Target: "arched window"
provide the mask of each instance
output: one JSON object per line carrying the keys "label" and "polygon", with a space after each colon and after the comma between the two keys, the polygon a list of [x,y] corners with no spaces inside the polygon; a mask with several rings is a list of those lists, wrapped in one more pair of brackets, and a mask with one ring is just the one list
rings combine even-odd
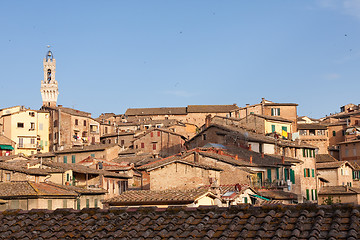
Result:
{"label": "arched window", "polygon": [[48,69],[47,74],[47,80],[49,84],[51,80],[51,69]]}

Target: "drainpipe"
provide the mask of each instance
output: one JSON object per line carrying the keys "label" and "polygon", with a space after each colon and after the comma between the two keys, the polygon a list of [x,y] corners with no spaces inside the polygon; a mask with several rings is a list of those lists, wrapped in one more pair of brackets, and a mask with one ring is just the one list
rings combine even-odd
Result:
{"label": "drainpipe", "polygon": [[61,119],[61,111],[59,107],[58,111],[58,115],[59,113],[58,118],[58,150],[60,150],[60,138],[61,140],[60,133],[60,129],[61,131],[60,127],[61,123],[60,125]]}

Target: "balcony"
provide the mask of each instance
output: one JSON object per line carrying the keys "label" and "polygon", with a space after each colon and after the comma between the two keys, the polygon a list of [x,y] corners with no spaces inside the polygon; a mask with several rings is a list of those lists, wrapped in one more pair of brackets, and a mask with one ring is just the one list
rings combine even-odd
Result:
{"label": "balcony", "polygon": [[18,149],[37,149],[37,145],[35,144],[20,144],[19,142]]}

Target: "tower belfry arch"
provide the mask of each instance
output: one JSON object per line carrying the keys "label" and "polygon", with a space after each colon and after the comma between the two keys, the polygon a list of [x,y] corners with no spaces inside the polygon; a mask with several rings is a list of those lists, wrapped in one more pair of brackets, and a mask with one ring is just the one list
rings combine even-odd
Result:
{"label": "tower belfry arch", "polygon": [[55,78],[56,68],[56,60],[53,55],[53,53],[49,50],[46,55],[46,56],[43,60],[43,64],[44,78],[41,82],[41,92],[43,104],[44,107],[56,107],[57,105],[57,100],[59,92],[58,91],[58,84]]}

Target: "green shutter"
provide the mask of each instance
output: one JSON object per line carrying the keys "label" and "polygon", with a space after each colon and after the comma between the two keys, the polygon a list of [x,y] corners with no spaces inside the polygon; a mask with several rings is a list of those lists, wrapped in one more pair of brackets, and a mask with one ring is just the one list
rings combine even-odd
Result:
{"label": "green shutter", "polygon": [[312,150],[309,150],[309,156],[312,157]]}
{"label": "green shutter", "polygon": [[63,156],[63,162],[66,163],[67,163],[67,156]]}
{"label": "green shutter", "polygon": [[304,168],[304,177],[307,177],[306,170],[306,168]]}
{"label": "green shutter", "polygon": [[95,154],[90,154],[92,155],[90,156],[94,158],[95,156]]}
{"label": "green shutter", "polygon": [[310,196],[309,189],[306,189],[306,195],[308,201],[310,198]]}
{"label": "green shutter", "polygon": [[68,172],[67,174],[67,181],[71,180],[70,179],[70,176]]}
{"label": "green shutter", "polygon": [[76,161],[76,156],[74,155],[72,155],[72,163],[75,163]]}
{"label": "green shutter", "polygon": [[284,171],[285,181],[288,180],[288,171],[285,167]]}
{"label": "green shutter", "polygon": [[279,168],[276,168],[276,179],[279,179]]}
{"label": "green shutter", "polygon": [[312,169],[312,177],[315,177],[315,169]]}
{"label": "green shutter", "polygon": [[317,189],[313,190],[315,191],[315,200],[318,200],[317,193]]}
{"label": "green shutter", "polygon": [[352,174],[354,180],[355,178],[355,171],[352,171]]}
{"label": "green shutter", "polygon": [[94,207],[97,208],[98,206],[98,199],[94,199]]}
{"label": "green shutter", "polygon": [[287,132],[287,127],[286,126],[282,126],[282,130],[286,132]]}
{"label": "green shutter", "polygon": [[274,116],[274,110],[275,109],[271,108],[271,116]]}
{"label": "green shutter", "polygon": [[290,179],[293,184],[295,184],[295,177],[294,170],[290,169]]}
{"label": "green shutter", "polygon": [[80,203],[80,199],[77,199],[77,210],[80,210],[80,205],[81,207]]}
{"label": "green shutter", "polygon": [[271,169],[267,169],[267,178],[268,178],[270,182],[272,182],[271,171]]}
{"label": "green shutter", "polygon": [[303,157],[306,157],[305,153],[305,149],[303,147]]}
{"label": "green shutter", "polygon": [[333,136],[336,136],[336,131],[334,131],[332,132]]}
{"label": "green shutter", "polygon": [[89,208],[90,206],[90,200],[88,199],[86,199],[86,208]]}
{"label": "green shutter", "polygon": [[244,197],[244,203],[248,203],[248,201],[247,197]]}
{"label": "green shutter", "polygon": [[271,125],[272,129],[272,132],[275,132],[276,128],[275,130],[275,125]]}
{"label": "green shutter", "polygon": [[280,116],[280,108],[276,109],[278,110],[278,116]]}

